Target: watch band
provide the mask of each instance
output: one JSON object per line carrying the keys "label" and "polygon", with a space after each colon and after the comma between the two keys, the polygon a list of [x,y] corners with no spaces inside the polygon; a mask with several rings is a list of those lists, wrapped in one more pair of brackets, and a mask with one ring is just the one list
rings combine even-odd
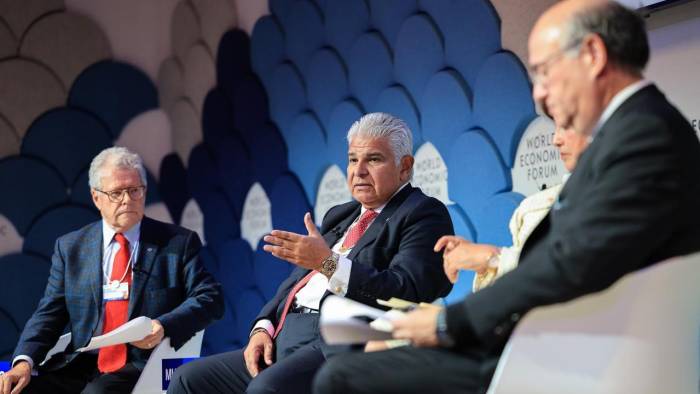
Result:
{"label": "watch band", "polygon": [[447,329],[446,313],[446,309],[444,308],[440,310],[437,316],[436,333],[437,338],[440,346],[449,348],[455,345],[455,341],[449,333]]}
{"label": "watch band", "polygon": [[332,252],[330,256],[323,261],[321,266],[319,270],[320,273],[329,278],[336,272],[337,266],[339,258],[339,254]]}

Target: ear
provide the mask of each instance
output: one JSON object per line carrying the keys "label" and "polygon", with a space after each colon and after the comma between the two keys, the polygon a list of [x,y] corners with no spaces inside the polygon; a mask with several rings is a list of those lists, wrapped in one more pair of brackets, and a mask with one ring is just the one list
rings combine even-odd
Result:
{"label": "ear", "polygon": [[406,155],[401,158],[400,163],[400,177],[402,182],[408,181],[410,177],[412,168],[414,164],[414,157],[410,155]]}
{"label": "ear", "polygon": [[100,210],[99,199],[98,199],[99,197],[98,192],[93,189],[90,189],[92,200],[97,209]]}
{"label": "ear", "polygon": [[607,49],[601,37],[596,34],[590,34],[583,38],[581,47],[582,55],[585,63],[588,67],[589,71],[589,76],[594,79],[600,76],[603,72],[608,64],[608,60]]}

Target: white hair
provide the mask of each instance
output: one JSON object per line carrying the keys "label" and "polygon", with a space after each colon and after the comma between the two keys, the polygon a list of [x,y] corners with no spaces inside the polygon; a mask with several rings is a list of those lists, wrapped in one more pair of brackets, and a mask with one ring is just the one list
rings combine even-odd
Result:
{"label": "white hair", "polygon": [[378,112],[364,115],[351,126],[347,134],[347,141],[351,144],[353,138],[357,137],[380,138],[388,138],[389,143],[395,158],[396,165],[399,165],[401,158],[405,156],[411,156],[413,149],[412,132],[406,123],[402,120],[390,114]]}
{"label": "white hair", "polygon": [[137,154],[124,147],[113,147],[102,150],[92,161],[89,170],[89,185],[91,189],[101,190],[101,180],[104,175],[103,172],[106,167],[110,166],[121,169],[133,169],[138,171],[143,186],[147,186],[146,172],[141,157]]}

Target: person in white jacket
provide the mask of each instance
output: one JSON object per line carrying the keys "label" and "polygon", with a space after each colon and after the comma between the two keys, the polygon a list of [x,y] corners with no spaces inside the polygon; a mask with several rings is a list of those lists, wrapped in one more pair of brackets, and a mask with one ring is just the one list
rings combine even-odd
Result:
{"label": "person in white jacket", "polygon": [[[443,259],[444,271],[452,283],[456,282],[460,270],[472,270],[476,272],[473,283],[473,291],[477,291],[489,285],[502,275],[512,270],[517,266],[521,250],[527,239],[531,233],[547,214],[557,198],[563,186],[563,183],[540,191],[524,199],[514,212],[509,224],[509,228],[512,235],[513,245],[508,247],[498,247],[494,245],[473,243],[459,236],[442,236],[435,245],[435,251],[444,250]],[[574,168],[579,157],[588,145],[588,137],[571,130],[557,128],[553,141],[554,145],[559,149],[561,158],[567,171],[571,172]],[[566,180],[568,174],[563,177]]]}
{"label": "person in white jacket", "polygon": [[[521,249],[531,233],[548,213],[563,187],[563,183],[540,191],[524,199],[514,211],[509,224],[509,228],[512,235],[513,245],[508,247],[498,247],[494,245],[473,243],[459,236],[442,236],[435,245],[436,253],[444,248],[443,267],[446,275],[453,285],[457,280],[460,270],[471,270],[476,271],[472,287],[475,292],[491,284],[499,277],[515,268],[518,263]],[[558,149],[565,168],[569,173],[573,170],[580,155],[588,145],[588,137],[571,130],[556,128],[553,143]],[[399,339],[383,341],[369,341],[365,347],[365,351],[370,352],[407,345],[409,341]],[[564,175],[565,181],[569,174]]]}

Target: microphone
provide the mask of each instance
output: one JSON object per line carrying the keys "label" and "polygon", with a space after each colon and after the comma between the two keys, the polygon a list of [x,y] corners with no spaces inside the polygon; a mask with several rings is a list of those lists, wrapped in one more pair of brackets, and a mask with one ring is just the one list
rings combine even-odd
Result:
{"label": "microphone", "polygon": [[142,269],[141,266],[133,266],[132,269],[133,274],[144,274],[144,275],[148,274],[148,272]]}

